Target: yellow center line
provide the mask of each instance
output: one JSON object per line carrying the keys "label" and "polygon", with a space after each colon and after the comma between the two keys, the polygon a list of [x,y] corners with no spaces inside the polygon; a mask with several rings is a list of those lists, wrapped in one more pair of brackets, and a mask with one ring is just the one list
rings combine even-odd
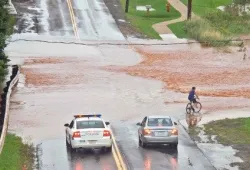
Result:
{"label": "yellow center line", "polygon": [[116,153],[114,150],[114,148],[112,145],[112,151],[113,157],[116,163],[118,170],[122,170],[122,167]]}
{"label": "yellow center line", "polygon": [[120,152],[119,148],[117,147],[116,140],[111,129],[110,129],[112,134],[112,138],[114,149],[115,149],[117,153],[116,153],[118,157],[119,162],[120,163],[116,162],[118,166],[119,164],[118,169],[120,165],[123,170],[127,170],[127,168],[124,162]]}
{"label": "yellow center line", "polygon": [[67,0],[67,2],[70,14],[72,24],[74,32],[76,38],[80,40],[79,33],[78,35],[78,30],[75,18],[74,12],[71,1],[69,0]]}
{"label": "yellow center line", "polygon": [[[113,134],[111,129],[109,130],[111,130],[113,146],[112,147],[112,153],[117,166],[118,170],[127,170],[127,169],[124,163],[123,159],[121,155],[118,147],[117,146],[114,135]],[[72,24],[75,36],[79,41],[80,39],[78,32],[77,25],[75,19],[74,11],[71,3],[71,0],[67,0],[67,2],[70,14]]]}

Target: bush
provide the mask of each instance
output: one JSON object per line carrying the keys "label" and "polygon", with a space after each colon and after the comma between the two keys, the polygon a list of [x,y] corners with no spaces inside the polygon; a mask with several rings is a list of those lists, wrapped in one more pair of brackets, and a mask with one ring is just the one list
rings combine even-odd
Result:
{"label": "bush", "polygon": [[8,0],[0,0],[0,82],[3,82],[5,79],[6,74],[8,73],[7,64],[9,60],[8,59],[4,52],[4,48],[7,46],[6,41],[6,40],[11,33],[12,35],[13,30],[13,26],[15,23],[15,19],[13,16],[9,15],[8,10],[3,6],[8,5]]}
{"label": "bush", "polygon": [[232,15],[230,12],[214,11],[206,14],[203,18],[199,19],[194,19],[185,23],[185,30],[188,35],[188,36],[201,42],[203,42],[207,45],[212,46],[225,46],[230,44],[231,40],[241,34],[245,34],[250,32],[250,15],[242,15],[244,16]]}
{"label": "bush", "polygon": [[189,36],[199,41],[204,43],[209,46],[221,46],[228,45],[230,42],[222,33],[210,25],[208,21],[204,19],[197,19],[195,20],[187,21],[185,25],[185,30]]}

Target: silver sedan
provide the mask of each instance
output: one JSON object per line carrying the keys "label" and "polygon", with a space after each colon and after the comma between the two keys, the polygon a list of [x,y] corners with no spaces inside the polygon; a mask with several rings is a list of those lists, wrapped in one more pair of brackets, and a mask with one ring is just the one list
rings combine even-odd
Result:
{"label": "silver sedan", "polygon": [[178,130],[176,127],[177,123],[173,121],[172,121],[171,117],[167,116],[147,116],[142,120],[143,121],[136,124],[140,126],[138,130],[139,145],[143,147],[144,147],[149,144],[169,144],[176,148],[178,147]]}

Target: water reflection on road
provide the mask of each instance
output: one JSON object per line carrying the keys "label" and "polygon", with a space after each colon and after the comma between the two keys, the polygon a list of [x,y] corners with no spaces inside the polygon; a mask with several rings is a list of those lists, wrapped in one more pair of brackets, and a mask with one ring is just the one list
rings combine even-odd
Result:
{"label": "water reflection on road", "polygon": [[83,170],[91,168],[91,169],[112,170],[116,170],[117,168],[112,156],[112,153],[105,153],[98,149],[96,150],[79,150],[75,153],[73,153],[69,150],[66,147],[65,140],[63,139],[52,139],[54,140],[50,140],[42,141],[42,143],[38,145],[37,149],[39,161],[39,169],[42,170]]}

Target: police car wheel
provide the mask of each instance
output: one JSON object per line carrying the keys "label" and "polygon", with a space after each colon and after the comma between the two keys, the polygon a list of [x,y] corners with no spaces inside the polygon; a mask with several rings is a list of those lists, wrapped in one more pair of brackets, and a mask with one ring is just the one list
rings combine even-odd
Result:
{"label": "police car wheel", "polygon": [[108,152],[108,153],[112,151],[112,146],[106,148],[106,152]]}
{"label": "police car wheel", "polygon": [[66,137],[66,146],[69,147],[69,144]]}
{"label": "police car wheel", "polygon": [[77,152],[77,149],[71,147],[73,146],[70,144],[69,143],[69,148],[72,153],[73,153]]}

